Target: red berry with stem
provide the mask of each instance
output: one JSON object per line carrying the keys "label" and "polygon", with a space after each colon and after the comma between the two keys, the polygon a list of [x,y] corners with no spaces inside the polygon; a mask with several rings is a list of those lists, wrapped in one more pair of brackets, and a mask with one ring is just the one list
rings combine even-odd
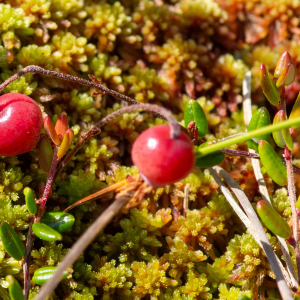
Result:
{"label": "red berry with stem", "polygon": [[148,183],[155,187],[162,186],[166,184],[170,184],[180,180],[187,176],[191,171],[195,163],[194,147],[189,137],[181,131],[178,139],[172,139],[170,136],[170,126],[166,125],[159,125],[148,129],[141,134],[139,136],[134,143],[131,154],[133,163],[137,166],[141,174]]}
{"label": "red berry with stem", "polygon": [[8,93],[0,97],[0,155],[9,156],[21,154],[30,151],[36,144],[40,135],[43,121],[41,110],[34,100],[25,95],[17,93]]}

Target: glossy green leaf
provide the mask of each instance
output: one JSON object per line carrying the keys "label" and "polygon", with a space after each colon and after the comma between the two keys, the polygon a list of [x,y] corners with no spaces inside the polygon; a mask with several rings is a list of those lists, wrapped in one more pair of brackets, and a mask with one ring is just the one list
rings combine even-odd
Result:
{"label": "glossy green leaf", "polygon": [[42,136],[39,142],[38,147],[38,156],[40,168],[46,173],[47,173],[50,171],[52,163],[53,157],[53,149],[49,140],[47,137],[48,136]]}
{"label": "glossy green leaf", "polygon": [[[272,132],[273,138],[276,144],[280,147],[284,148],[286,144],[282,133],[282,130],[278,130],[280,131],[274,131],[273,134]],[[281,122],[282,118],[282,112],[283,114],[285,113],[281,110],[279,111],[278,111],[274,117],[273,124],[277,124]]]}
{"label": "glossy green leaf", "polygon": [[9,254],[11,256],[15,259],[20,261],[25,254],[26,250],[24,245],[20,238],[14,230],[7,222],[3,222],[1,225],[0,230],[0,235],[3,245],[5,249]]}
{"label": "glossy green leaf", "polygon": [[32,225],[32,229],[36,236],[43,240],[50,241],[62,240],[62,235],[58,232],[52,228],[47,225],[43,223],[35,223]]}
{"label": "glossy green leaf", "polygon": [[18,282],[12,275],[7,275],[5,279],[8,283],[9,295],[10,293],[11,300],[21,300],[25,299],[23,294],[22,289]]}
{"label": "glossy green leaf", "polygon": [[29,214],[35,215],[37,211],[37,205],[35,200],[35,196],[33,190],[31,188],[27,187],[26,187],[23,192],[25,196],[26,205],[28,210],[31,213]]}
{"label": "glossy green leaf", "polygon": [[59,232],[63,232],[71,228],[75,221],[75,220],[74,216],[68,213],[58,212],[51,212],[49,213],[44,213],[43,217],[41,218],[40,222],[45,224],[57,231]]}
{"label": "glossy green leaf", "polygon": [[[46,282],[52,277],[55,272],[57,268],[58,267],[45,267],[38,269],[34,272],[34,277],[33,275],[32,280],[35,284],[40,285],[44,284]],[[70,273],[71,269],[70,268],[66,271],[64,271],[63,276],[62,274],[61,280],[65,279]]]}
{"label": "glossy green leaf", "polygon": [[[274,140],[278,146],[284,148],[286,145],[291,151],[293,148],[293,141],[289,131],[289,128],[285,128],[278,131],[274,131],[273,134],[273,136]],[[283,110],[279,110],[281,111],[278,111],[274,118],[273,124],[277,124],[282,122],[286,120],[285,117],[284,111]]]}
{"label": "glossy green leaf", "polygon": [[[270,116],[268,111],[266,108],[262,107],[257,110],[253,115],[250,121],[248,128],[248,132],[268,125],[271,124]],[[257,151],[258,151],[258,144],[256,143],[252,140],[248,140],[247,143],[248,147]],[[270,134],[266,134],[255,137],[258,141],[260,140],[264,140],[268,141],[270,137]]]}
{"label": "glossy green leaf", "polygon": [[185,127],[188,128],[188,124],[192,121],[194,121],[198,130],[198,136],[203,137],[206,133],[208,129],[208,125],[205,114],[201,106],[198,102],[194,100],[190,100],[186,106],[185,105],[184,115]]}
{"label": "glossy green leaf", "polygon": [[300,196],[299,196],[297,201],[296,204],[296,208],[300,209]]}
{"label": "glossy green leaf", "polygon": [[[299,93],[296,100],[290,115],[289,118],[290,120],[293,119],[300,117],[300,91]],[[291,126],[291,128],[292,128],[296,129],[295,128],[299,127],[298,125],[295,125]]]}
{"label": "glossy green leaf", "polygon": [[260,78],[261,86],[266,97],[271,104],[276,105],[279,103],[280,97],[279,93],[264,64],[262,64],[260,68]]}
{"label": "glossy green leaf", "polygon": [[262,221],[267,228],[275,234],[286,239],[290,237],[291,233],[291,229],[289,225],[288,224],[278,212],[266,202],[262,200],[257,202],[256,208],[259,215]]}
{"label": "glossy green leaf", "polygon": [[279,185],[284,186],[287,184],[287,171],[285,166],[279,157],[273,149],[268,142],[262,140],[259,144],[258,149],[258,150],[262,164],[265,169],[267,173],[271,178],[271,179]]}

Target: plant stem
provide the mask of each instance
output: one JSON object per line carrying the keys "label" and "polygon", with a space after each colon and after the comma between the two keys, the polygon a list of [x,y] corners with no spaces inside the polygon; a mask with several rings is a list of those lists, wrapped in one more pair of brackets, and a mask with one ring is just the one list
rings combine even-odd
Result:
{"label": "plant stem", "polygon": [[176,139],[179,137],[181,127],[173,116],[170,111],[162,107],[156,105],[148,104],[137,104],[122,108],[110,114],[102,119],[91,128],[87,134],[85,134],[75,146],[64,159],[57,169],[54,176],[54,182],[59,175],[61,171],[68,163],[71,159],[86,141],[93,136],[101,132],[100,128],[116,117],[122,114],[138,110],[142,110],[149,111],[161,116],[169,122],[171,129],[171,133],[170,131],[171,138]]}
{"label": "plant stem", "polygon": [[288,188],[288,193],[289,195],[292,212],[293,226],[293,235],[295,243],[294,246],[295,256],[297,268],[298,280],[298,284],[300,280],[300,259],[299,238],[299,219],[298,215],[296,211],[296,198],[294,180],[293,172],[292,159],[292,155],[290,150],[286,147],[285,148],[285,158],[287,170]]}
{"label": "plant stem", "polygon": [[[57,157],[57,153],[59,148],[59,146],[55,146],[53,158],[50,170],[48,175],[46,184],[43,195],[41,204],[40,205],[41,209],[42,208],[45,206],[50,194],[52,183],[53,185],[53,180],[55,175],[55,171],[58,163],[60,159]],[[40,214],[39,217],[41,217]]]}
{"label": "plant stem", "polygon": [[52,278],[43,285],[34,300],[43,300],[50,296],[52,292],[56,287],[59,283],[61,279],[61,275],[66,269],[72,265],[94,239],[99,232],[105,228],[112,219],[120,210],[130,199],[134,193],[134,190],[122,196],[114,201],[94,222],[73,245],[70,250],[62,260],[54,274]]}

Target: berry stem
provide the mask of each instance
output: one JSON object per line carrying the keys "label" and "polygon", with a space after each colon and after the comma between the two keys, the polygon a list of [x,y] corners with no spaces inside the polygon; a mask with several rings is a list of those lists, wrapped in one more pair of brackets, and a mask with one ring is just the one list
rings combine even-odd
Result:
{"label": "berry stem", "polygon": [[[49,197],[55,174],[55,171],[60,158],[57,157],[57,153],[59,148],[59,146],[55,146],[54,151],[52,163],[51,168],[49,172],[43,195],[42,200],[40,206],[40,208],[43,208],[46,204],[47,201]],[[38,210],[41,211],[45,211],[42,209]],[[40,214],[39,217],[41,217]]]}
{"label": "berry stem", "polygon": [[170,134],[172,139],[177,139],[179,136],[181,127],[171,113],[171,112],[164,108],[156,105],[148,104],[137,104],[122,108],[114,112],[107,116],[102,119],[91,128],[78,142],[75,146],[68,154],[63,160],[61,164],[58,167],[53,178],[54,182],[64,167],[66,166],[71,159],[88,139],[100,133],[101,132],[100,128],[108,122],[118,116],[125,113],[131,112],[137,110],[144,110],[152,112],[166,120],[170,123],[171,130]]}

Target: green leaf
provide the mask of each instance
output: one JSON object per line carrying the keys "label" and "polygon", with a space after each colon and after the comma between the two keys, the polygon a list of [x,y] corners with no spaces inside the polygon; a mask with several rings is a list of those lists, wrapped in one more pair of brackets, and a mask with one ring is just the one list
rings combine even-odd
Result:
{"label": "green leaf", "polygon": [[[248,128],[248,132],[268,125],[271,124],[270,116],[268,111],[266,108],[262,107],[257,110],[253,115],[250,121]],[[257,151],[258,151],[258,145],[252,140],[248,140],[247,143],[248,147]],[[268,141],[270,137],[270,133],[269,133],[262,135],[254,137],[259,141],[260,140],[264,140]]]}
{"label": "green leaf", "polygon": [[34,194],[31,188],[27,187],[28,188],[25,188],[23,192],[25,196],[26,205],[28,210],[31,213],[29,214],[35,215],[37,211],[37,205],[36,203]]}
{"label": "green leaf", "polygon": [[40,222],[45,224],[57,231],[59,232],[63,232],[71,228],[74,223],[75,219],[74,216],[68,213],[58,212],[51,212],[49,213],[44,213],[43,217],[41,218]]}
{"label": "green leaf", "polygon": [[196,126],[198,129],[198,136],[203,137],[206,133],[208,129],[208,125],[205,114],[201,106],[198,102],[194,100],[190,100],[186,106],[185,105],[184,115],[185,127],[188,128],[189,122],[194,121]]}
{"label": "green leaf", "polygon": [[[273,133],[273,137],[275,141],[278,146],[283,148],[286,146],[291,150],[293,150],[293,141],[289,131],[289,128],[284,128],[276,132],[275,130]],[[276,124],[280,123],[286,120],[285,118],[285,114],[283,110],[279,110],[281,111],[278,111],[274,118],[274,119],[273,123]]]}
{"label": "green leaf", "polygon": [[261,86],[266,97],[271,104],[276,105],[279,103],[280,97],[279,93],[274,83],[269,74],[269,73],[264,64],[262,64],[260,68],[260,78]]}
{"label": "green leaf", "polygon": [[291,233],[291,229],[287,222],[285,221],[277,211],[266,202],[262,200],[257,202],[256,208],[259,215],[262,221],[269,230],[271,231],[275,234],[286,239],[290,237]]}
{"label": "green leaf", "polygon": [[11,300],[23,300],[25,299],[23,294],[22,289],[17,280],[11,275],[7,275],[5,279],[8,283],[8,287],[10,296],[11,296]]}
{"label": "green leaf", "polygon": [[265,169],[267,173],[271,178],[271,179],[279,185],[284,186],[287,184],[287,171],[285,166],[281,160],[273,149],[269,144],[268,142],[262,140],[259,144],[258,149],[260,157],[262,164]]}
{"label": "green leaf", "polygon": [[[33,275],[32,280],[35,284],[40,285],[44,284],[46,282],[52,277],[55,272],[57,268],[58,267],[46,267],[38,269],[34,272],[34,277]],[[62,274],[61,280],[65,279],[70,273],[71,269],[69,268],[68,270],[64,271],[63,276]]]}
{"label": "green leaf", "polygon": [[43,240],[50,241],[62,240],[62,235],[58,232],[52,228],[47,225],[43,223],[35,223],[32,225],[32,229],[36,236]]}
{"label": "green leaf", "polygon": [[26,250],[24,245],[20,238],[14,230],[7,222],[3,222],[1,225],[0,230],[0,235],[3,245],[5,249],[9,254],[11,256],[15,259],[20,261],[25,254]]}

